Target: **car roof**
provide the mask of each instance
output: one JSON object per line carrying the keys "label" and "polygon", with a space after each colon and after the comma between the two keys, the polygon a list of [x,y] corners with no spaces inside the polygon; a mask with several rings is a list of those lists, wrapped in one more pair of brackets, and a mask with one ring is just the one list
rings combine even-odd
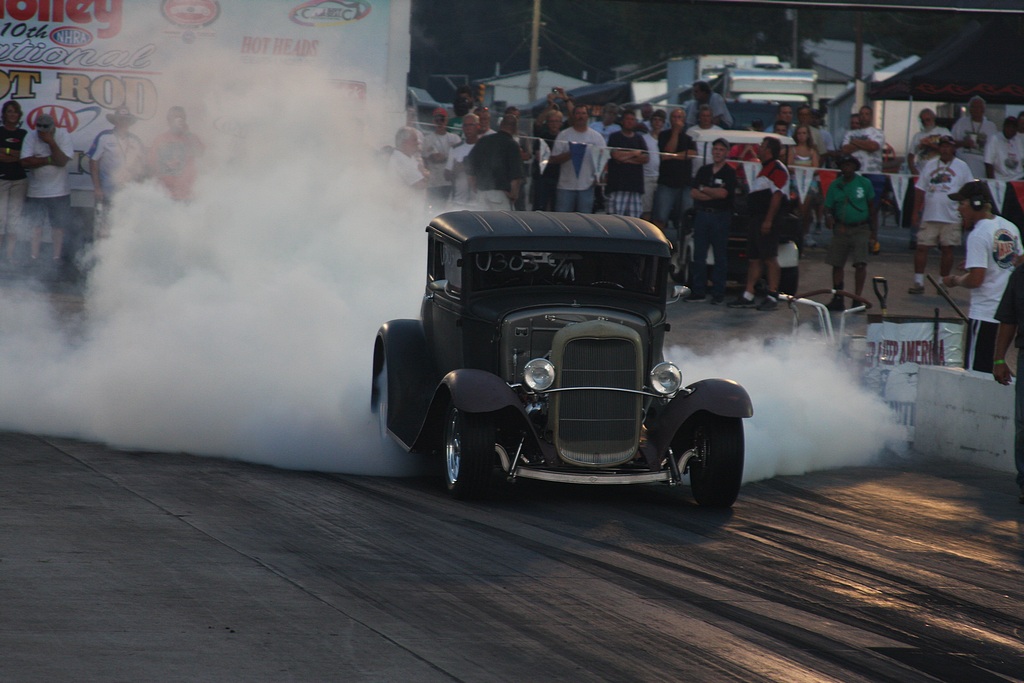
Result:
{"label": "car roof", "polygon": [[442,214],[433,219],[426,229],[446,236],[463,244],[463,250],[468,253],[488,251],[518,250],[619,252],[669,257],[671,244],[657,227],[641,219],[616,215],[546,212],[457,211]]}

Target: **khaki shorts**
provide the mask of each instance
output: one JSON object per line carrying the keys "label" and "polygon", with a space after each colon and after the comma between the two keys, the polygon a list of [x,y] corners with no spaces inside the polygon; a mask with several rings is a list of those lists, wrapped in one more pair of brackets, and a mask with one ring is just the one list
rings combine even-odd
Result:
{"label": "khaki shorts", "polygon": [[960,223],[950,223],[930,221],[922,221],[917,236],[917,246],[960,246],[962,242],[962,227]]}
{"label": "khaki shorts", "polygon": [[866,222],[852,227],[847,227],[837,224],[826,257],[826,263],[837,268],[844,268],[848,259],[852,254],[852,262],[854,266],[867,263],[868,258],[870,235],[870,227]]}

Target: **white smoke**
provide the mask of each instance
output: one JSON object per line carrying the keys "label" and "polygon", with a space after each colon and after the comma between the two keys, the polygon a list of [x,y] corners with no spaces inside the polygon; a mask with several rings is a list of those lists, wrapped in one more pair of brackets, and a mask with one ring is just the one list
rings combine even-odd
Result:
{"label": "white smoke", "polygon": [[709,356],[699,356],[681,346],[666,350],[666,357],[680,365],[686,383],[705,378],[719,377],[738,381],[751,396],[754,416],[744,421],[745,451],[744,482],[758,481],[780,475],[798,475],[813,471],[868,464],[890,445],[895,446],[903,436],[903,430],[894,423],[890,410],[880,397],[859,385],[859,373],[832,348],[819,341],[801,337],[766,346],[761,340],[738,340]]}
{"label": "white smoke", "polygon": [[[173,203],[154,180],[122,191],[111,213],[113,236],[95,245],[82,319],[71,327],[54,321],[47,300],[13,287],[0,293],[0,422],[4,428],[91,439],[121,447],[220,455],[291,468],[385,474],[407,471],[411,456],[382,455],[369,409],[372,344],[377,327],[389,318],[417,316],[424,276],[425,226],[429,218],[386,174],[386,161],[374,153],[375,143],[394,137],[392,128],[369,140],[365,133],[376,121],[371,102],[364,112],[314,75],[285,70],[254,82],[219,83],[187,102],[192,128],[207,145],[194,203]],[[211,112],[206,120],[192,116],[194,111]]]}
{"label": "white smoke", "polygon": [[[113,235],[95,245],[81,318],[57,320],[49,299],[18,286],[0,290],[0,421],[1,428],[97,440],[117,447],[225,456],[287,468],[379,474],[412,473],[423,460],[381,447],[369,405],[372,343],[379,324],[390,319],[417,316],[424,283],[426,217],[408,194],[391,181],[374,147],[393,138],[394,125],[383,127],[372,102],[362,108],[345,99],[316,73],[265,70],[258,81],[209,82],[202,93],[194,85],[165,101],[187,106],[192,127],[207,143],[194,203],[173,203],[154,181],[124,190],[111,213]],[[885,405],[859,388],[820,345],[762,346],[739,342],[712,357],[698,357],[678,347],[666,354],[681,364],[688,380],[720,376],[740,381],[753,397],[755,416],[747,422],[746,481],[868,462],[894,433]],[[148,142],[162,127],[155,122],[136,131]]]}

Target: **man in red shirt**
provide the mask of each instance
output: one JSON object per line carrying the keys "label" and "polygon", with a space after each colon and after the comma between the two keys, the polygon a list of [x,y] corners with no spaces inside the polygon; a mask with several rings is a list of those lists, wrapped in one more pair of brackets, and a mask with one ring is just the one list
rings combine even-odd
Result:
{"label": "man in red shirt", "polygon": [[[781,152],[781,144],[777,138],[765,137],[757,150],[763,166],[751,186],[747,200],[750,217],[747,248],[748,268],[745,292],[734,301],[727,305],[732,308],[756,308],[763,311],[775,310],[778,305],[778,290],[781,271],[778,260],[778,252],[780,221],[785,213],[790,183],[788,168],[778,158]],[[767,274],[768,294],[760,304],[755,301],[754,294],[755,285],[765,270]]]}

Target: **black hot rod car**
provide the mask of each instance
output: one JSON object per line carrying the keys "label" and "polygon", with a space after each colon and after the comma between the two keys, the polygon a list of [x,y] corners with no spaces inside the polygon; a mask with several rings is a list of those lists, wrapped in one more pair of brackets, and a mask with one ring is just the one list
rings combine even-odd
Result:
{"label": "black hot rod car", "polygon": [[426,287],[419,320],[392,320],[378,330],[373,353],[372,410],[378,414],[382,438],[393,437],[407,450],[442,456],[447,487],[456,498],[485,497],[500,469],[507,479],[527,478],[582,484],[679,483],[688,472],[693,496],[700,505],[727,507],[735,501],[740,487],[744,459],[743,418],[753,415],[749,395],[738,383],[723,379],[705,379],[683,387],[679,368],[662,358],[671,247],[659,230],[645,221],[618,216],[550,213],[461,211],[439,215],[429,225]]}

